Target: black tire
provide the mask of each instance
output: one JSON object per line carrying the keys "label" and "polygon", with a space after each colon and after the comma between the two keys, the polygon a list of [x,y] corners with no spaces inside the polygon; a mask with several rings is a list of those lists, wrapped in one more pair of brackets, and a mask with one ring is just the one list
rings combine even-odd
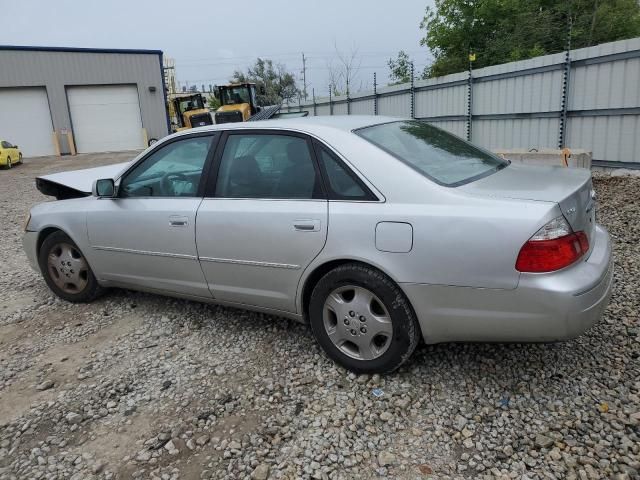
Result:
{"label": "black tire", "polygon": [[23,157],[21,153],[19,155],[19,159],[17,163],[20,164],[24,163],[23,162]]}
{"label": "black tire", "polygon": [[7,160],[6,169],[10,169],[12,168],[12,164],[11,159],[10,157],[7,157]]}
{"label": "black tire", "polygon": [[[56,231],[45,238],[40,249],[38,257],[40,269],[45,281],[50,289],[59,297],[67,301],[75,303],[87,303],[92,301],[98,297],[104,292],[104,288],[99,285],[84,256],[70,237],[61,231]],[[54,273],[50,268],[49,263],[49,256],[54,254],[54,249],[61,245],[68,245],[77,252],[86,264],[86,269],[83,287],[75,291],[66,291],[57,285],[53,277]]]}
{"label": "black tire", "polygon": [[[337,363],[356,373],[388,373],[395,370],[408,360],[420,341],[421,332],[415,313],[407,298],[394,281],[378,270],[360,263],[348,263],[340,266],[324,275],[315,286],[310,299],[309,308],[310,325],[316,339],[327,355]],[[385,351],[375,358],[368,360],[353,358],[338,348],[330,338],[325,323],[325,303],[331,293],[342,288],[348,289],[353,285],[366,289],[381,301],[391,320],[392,333]],[[367,323],[359,323],[361,327]]]}

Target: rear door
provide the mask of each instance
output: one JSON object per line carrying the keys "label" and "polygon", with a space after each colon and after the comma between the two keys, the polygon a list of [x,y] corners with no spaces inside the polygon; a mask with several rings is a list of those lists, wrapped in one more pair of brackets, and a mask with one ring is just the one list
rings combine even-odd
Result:
{"label": "rear door", "polygon": [[296,289],[303,271],[320,252],[326,242],[328,207],[310,140],[305,136],[283,131],[267,131],[246,130],[224,134],[216,156],[214,172],[207,187],[207,194],[198,211],[197,218],[196,239],[200,261],[211,292],[216,299],[227,302],[259,306],[276,310],[295,312]]}

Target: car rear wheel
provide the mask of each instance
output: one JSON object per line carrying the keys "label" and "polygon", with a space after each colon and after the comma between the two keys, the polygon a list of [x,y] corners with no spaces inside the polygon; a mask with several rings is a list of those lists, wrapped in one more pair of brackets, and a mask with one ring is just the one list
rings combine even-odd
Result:
{"label": "car rear wheel", "polygon": [[12,167],[12,161],[10,157],[7,157],[7,162],[6,167],[7,169],[11,169]]}
{"label": "car rear wheel", "polygon": [[395,370],[409,358],[419,342],[420,330],[415,314],[404,294],[394,282],[380,271],[362,264],[350,263],[336,268],[322,277],[313,290],[309,305],[309,317],[312,330],[317,341],[329,357],[346,368],[357,373],[386,373]]}
{"label": "car rear wheel", "polygon": [[17,163],[20,164],[24,163],[23,162],[23,157],[21,153],[19,155],[19,159]]}
{"label": "car rear wheel", "polygon": [[59,297],[70,302],[90,302],[99,296],[103,291],[92,272],[86,259],[74,242],[64,232],[58,231],[47,236],[42,245],[39,254],[39,266],[45,280],[50,289]]}

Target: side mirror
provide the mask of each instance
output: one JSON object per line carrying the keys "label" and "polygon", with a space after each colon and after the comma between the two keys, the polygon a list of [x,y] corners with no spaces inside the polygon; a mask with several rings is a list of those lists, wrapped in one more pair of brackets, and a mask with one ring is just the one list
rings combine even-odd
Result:
{"label": "side mirror", "polygon": [[94,196],[99,197],[113,198],[115,195],[115,187],[114,180],[109,178],[110,179],[102,179],[96,180],[93,187],[92,192]]}
{"label": "side mirror", "polygon": [[19,148],[19,146],[17,145],[13,145],[13,148]]}

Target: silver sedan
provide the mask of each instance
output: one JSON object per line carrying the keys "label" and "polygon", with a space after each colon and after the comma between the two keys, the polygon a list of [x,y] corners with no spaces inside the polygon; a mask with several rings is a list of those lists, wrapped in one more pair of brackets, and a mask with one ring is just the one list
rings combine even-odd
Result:
{"label": "silver sedan", "polygon": [[34,206],[27,224],[23,244],[31,263],[58,296],[72,302],[92,301],[108,287],[123,287],[266,312],[308,322],[318,342],[329,357],[355,372],[390,372],[407,360],[421,339],[428,343],[456,341],[545,342],[576,337],[598,320],[610,297],[612,278],[610,235],[595,222],[595,199],[589,170],[514,165],[435,127],[419,121],[369,116],[335,116],[220,125],[195,129],[166,137],[129,163],[38,177],[37,188],[59,200]]}

